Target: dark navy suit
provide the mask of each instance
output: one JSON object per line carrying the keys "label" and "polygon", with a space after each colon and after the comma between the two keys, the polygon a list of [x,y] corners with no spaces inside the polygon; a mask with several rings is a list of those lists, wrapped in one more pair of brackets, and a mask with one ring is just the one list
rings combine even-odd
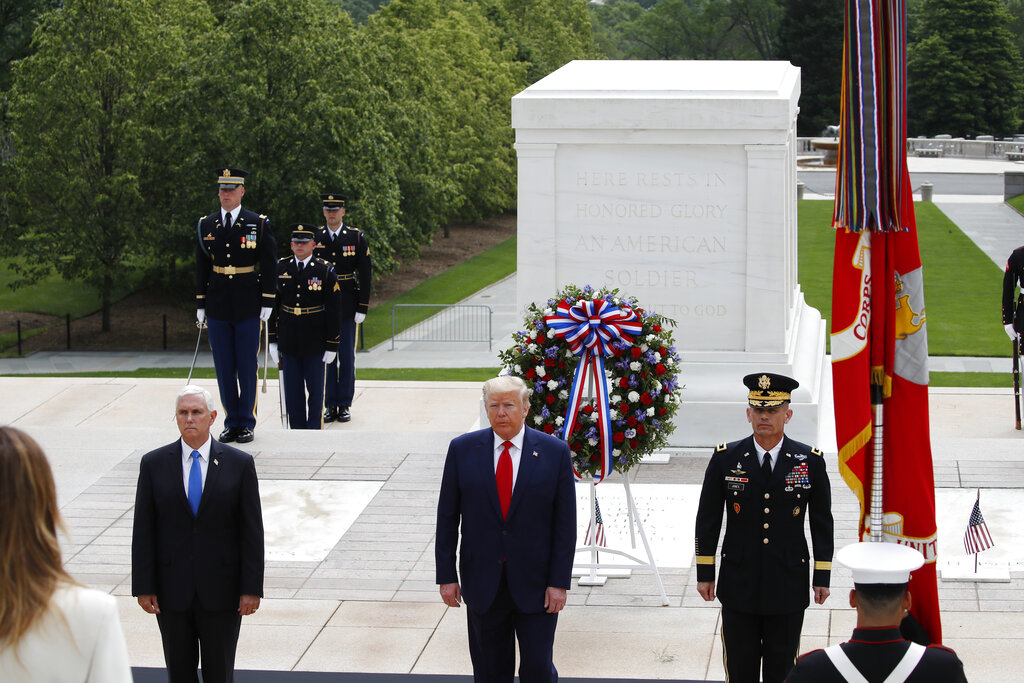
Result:
{"label": "dark navy suit", "polygon": [[132,542],[132,595],[156,594],[161,611],[158,617],[171,682],[196,680],[196,634],[183,626],[185,612],[193,615],[202,638],[203,673],[205,682],[230,681],[241,617],[238,613],[240,595],[263,596],[264,538],[258,483],[253,458],[248,454],[212,439],[207,475],[197,516],[193,516],[184,488],[181,440],[149,452],[142,458],[136,496]]}
{"label": "dark navy suit", "polygon": [[[551,658],[557,614],[545,614],[544,602],[547,587],[569,589],[576,537],[575,491],[567,443],[527,427],[518,471],[506,520],[501,517],[494,467],[494,435],[490,427],[461,436],[451,442],[445,464],[439,499],[435,547],[437,584],[461,582],[461,593],[468,610],[470,654],[473,660],[475,680],[511,682],[514,674],[514,645],[511,628],[498,639],[485,637],[489,631],[504,631],[498,622],[511,622],[519,642],[521,658],[520,679],[523,683],[558,680]],[[459,551],[459,567],[456,571],[456,547]],[[461,547],[458,541],[461,522]]]}
{"label": "dark navy suit", "polygon": [[277,244],[270,230],[269,219],[239,206],[232,214],[232,226],[226,229],[222,224],[222,213],[220,209],[199,221],[197,228],[196,269],[196,306],[205,310],[221,400],[225,413],[225,427],[254,429],[256,422],[256,398],[260,321],[260,308],[273,306],[276,282]]}
{"label": "dark navy suit", "polygon": [[284,375],[285,400],[291,429],[321,429],[323,424],[325,367],[323,356],[325,351],[338,351],[340,290],[331,263],[313,256],[300,274],[294,257],[282,258],[278,265],[278,300],[270,324],[270,343],[278,343]]}
{"label": "dark navy suit", "polygon": [[351,406],[354,394],[356,326],[354,319],[356,312],[367,314],[371,285],[371,263],[368,242],[361,231],[344,223],[333,240],[326,226],[317,231],[315,255],[332,263],[341,289],[340,324],[340,338],[337,360],[327,367],[326,394],[325,403],[328,408],[342,408]]}

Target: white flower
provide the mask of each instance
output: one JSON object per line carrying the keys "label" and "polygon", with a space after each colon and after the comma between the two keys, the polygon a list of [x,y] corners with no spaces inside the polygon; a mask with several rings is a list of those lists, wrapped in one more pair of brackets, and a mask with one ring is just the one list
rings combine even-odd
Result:
{"label": "white flower", "polygon": [[558,387],[558,382],[553,379],[548,381],[546,387],[551,391],[555,391]]}
{"label": "white flower", "polygon": [[658,342],[659,340],[658,336],[654,334],[649,334],[645,339],[649,342]]}
{"label": "white flower", "polygon": [[536,415],[535,414],[534,419],[536,425],[541,425],[543,422],[544,418],[540,415]]}
{"label": "white flower", "polygon": [[639,393],[635,391],[630,391],[627,397],[630,403],[636,403],[640,398]]}
{"label": "white flower", "polygon": [[619,305],[621,304],[621,300],[620,299],[616,297],[617,298],[613,298],[613,302],[615,305]]}
{"label": "white flower", "polygon": [[517,364],[513,366],[513,371],[514,369],[515,374],[519,375],[522,374],[521,366]]}
{"label": "white flower", "polygon": [[611,420],[615,420],[620,419],[620,416],[617,410],[611,409],[609,413],[609,417]]}
{"label": "white flower", "polygon": [[596,439],[588,439],[588,444],[593,447],[598,445],[598,440]]}
{"label": "white flower", "polygon": [[546,372],[546,367],[542,364],[537,366],[537,373],[538,377],[542,377],[546,375],[547,371]]}
{"label": "white flower", "polygon": [[621,398],[620,396],[616,394],[612,394],[609,399],[610,403],[615,404],[621,403]]}
{"label": "white flower", "polygon": [[548,339],[552,339],[556,336],[556,332],[553,328],[549,328],[546,335]]}
{"label": "white flower", "polygon": [[668,365],[674,365],[675,361],[671,356],[669,356],[665,358],[665,364]]}
{"label": "white flower", "polygon": [[599,419],[599,412],[595,411],[589,415],[589,418],[591,422],[596,423]]}
{"label": "white flower", "polygon": [[559,390],[558,397],[560,400],[566,400],[568,397],[568,391],[564,389],[560,391]]}
{"label": "white flower", "polygon": [[655,414],[655,408],[653,407],[649,407],[646,412],[648,417],[653,417]]}
{"label": "white flower", "polygon": [[654,352],[654,357],[655,363],[660,362],[662,358],[661,354],[658,352]]}
{"label": "white flower", "polygon": [[559,427],[563,425],[564,421],[564,417],[562,416],[557,416],[555,420],[555,425]]}
{"label": "white flower", "polygon": [[621,455],[621,450],[619,449],[613,449],[612,451],[612,455],[615,457],[617,457]]}
{"label": "white flower", "polygon": [[532,354],[537,352],[538,351],[538,347],[535,343],[531,343],[527,345],[527,352],[531,353]]}
{"label": "white flower", "polygon": [[543,314],[545,316],[549,316],[554,315],[554,310],[549,307],[548,307],[544,309]]}
{"label": "white flower", "polygon": [[632,361],[629,365],[631,371],[636,372],[640,371],[642,367],[641,363],[637,361]]}
{"label": "white flower", "polygon": [[636,430],[634,429],[627,429],[624,433],[625,438],[631,438],[629,439],[635,438],[636,434]]}
{"label": "white flower", "polygon": [[649,350],[649,345],[645,343],[641,345],[641,351],[645,353]]}

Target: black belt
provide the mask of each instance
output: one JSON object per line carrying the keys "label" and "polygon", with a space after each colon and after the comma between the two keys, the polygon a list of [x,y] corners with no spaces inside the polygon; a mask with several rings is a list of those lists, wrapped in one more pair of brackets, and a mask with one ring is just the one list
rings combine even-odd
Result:
{"label": "black belt", "polygon": [[285,312],[294,315],[305,315],[323,312],[326,308],[323,305],[311,307],[290,307],[281,305],[281,309]]}

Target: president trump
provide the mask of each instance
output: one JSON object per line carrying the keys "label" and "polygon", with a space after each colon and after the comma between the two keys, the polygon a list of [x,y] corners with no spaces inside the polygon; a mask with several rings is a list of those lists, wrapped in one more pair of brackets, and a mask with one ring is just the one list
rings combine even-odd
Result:
{"label": "president trump", "polygon": [[[439,497],[435,548],[437,581],[443,601],[452,608],[466,602],[469,647],[476,683],[511,683],[515,673],[515,643],[518,638],[520,654],[520,683],[550,683],[558,679],[552,655],[558,612],[564,608],[570,583],[576,536],[575,495],[569,449],[565,442],[525,426],[529,405],[528,389],[521,379],[504,375],[483,384],[483,398],[491,427],[460,436],[449,444]],[[461,541],[458,571],[455,563],[461,522]]]}

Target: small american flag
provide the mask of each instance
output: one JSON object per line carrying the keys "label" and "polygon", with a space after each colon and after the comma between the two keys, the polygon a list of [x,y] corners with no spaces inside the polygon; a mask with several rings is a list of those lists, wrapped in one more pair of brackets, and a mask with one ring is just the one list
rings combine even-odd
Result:
{"label": "small american flag", "polygon": [[593,540],[591,524],[589,522],[585,538],[585,545],[590,545],[593,543],[599,546],[605,547],[607,546],[602,517],[598,500],[595,495],[595,511],[594,524],[596,527],[596,539]]}
{"label": "small american flag", "polygon": [[994,542],[990,534],[985,521],[980,510],[980,501],[976,500],[974,504],[967,529],[964,538],[964,543],[967,554],[977,553],[993,546]]}

